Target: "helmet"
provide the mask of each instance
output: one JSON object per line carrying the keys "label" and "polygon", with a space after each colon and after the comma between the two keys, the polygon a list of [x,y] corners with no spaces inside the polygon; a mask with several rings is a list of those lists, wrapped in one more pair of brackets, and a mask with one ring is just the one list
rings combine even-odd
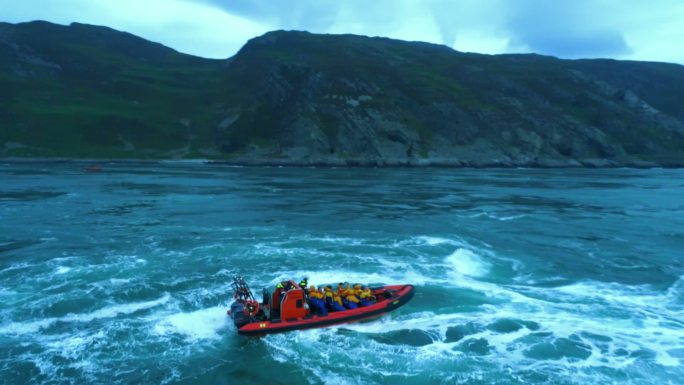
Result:
{"label": "helmet", "polygon": [[276,288],[284,288],[283,284],[281,283],[283,282],[279,282],[276,286]]}

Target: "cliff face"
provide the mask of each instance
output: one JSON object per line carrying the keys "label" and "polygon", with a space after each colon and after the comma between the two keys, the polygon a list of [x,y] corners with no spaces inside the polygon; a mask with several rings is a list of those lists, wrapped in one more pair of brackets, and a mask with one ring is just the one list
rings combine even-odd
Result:
{"label": "cliff face", "polygon": [[666,64],[607,61],[568,61],[534,55],[509,55],[493,56],[459,53],[442,46],[354,36],[329,36],[295,32],[272,32],[249,42],[230,63],[229,69],[240,89],[249,91],[227,124],[219,130],[219,139],[227,153],[235,153],[238,159],[261,159],[270,156],[281,161],[368,164],[521,165],[543,166],[684,163],[684,106],[676,101],[684,95],[684,67]]}
{"label": "cliff face", "polygon": [[[246,164],[418,165],[475,166],[553,166],[684,165],[684,67],[672,64],[599,60],[569,61],[535,55],[484,55],[459,53],[444,46],[349,35],[319,35],[300,32],[272,32],[249,41],[238,54],[224,62],[191,57],[126,34],[103,28],[79,25],[68,27],[40,24],[42,28],[57,28],[65,34],[59,42],[52,42],[49,52],[27,39],[17,39],[18,30],[30,37],[27,25],[0,25],[0,81],[10,84],[0,95],[8,103],[0,112],[0,142],[4,141],[4,155],[162,157],[203,157]],[[58,143],[34,140],[35,134],[53,130],[70,139]],[[82,79],[76,70],[71,78],[64,73],[71,63],[85,71],[95,67],[100,77]],[[64,124],[55,126],[55,116],[62,117]]]}

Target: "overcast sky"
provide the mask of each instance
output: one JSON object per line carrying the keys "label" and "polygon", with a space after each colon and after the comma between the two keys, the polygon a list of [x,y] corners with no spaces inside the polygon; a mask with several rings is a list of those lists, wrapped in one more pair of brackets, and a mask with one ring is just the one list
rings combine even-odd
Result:
{"label": "overcast sky", "polygon": [[75,21],[108,26],[159,42],[183,52],[206,57],[226,58],[234,54],[250,38],[274,29],[294,29],[322,33],[350,33],[440,43],[461,51],[488,53],[523,53],[532,52],[567,58],[589,58],[602,57],[684,63],[684,0],[422,0],[139,0],[0,0],[0,21],[17,22],[41,19],[63,24]]}

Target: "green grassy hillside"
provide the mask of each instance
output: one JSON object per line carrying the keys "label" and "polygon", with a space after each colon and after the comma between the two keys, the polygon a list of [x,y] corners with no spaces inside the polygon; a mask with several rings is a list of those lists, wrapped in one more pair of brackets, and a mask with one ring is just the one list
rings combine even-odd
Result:
{"label": "green grassy hillside", "polygon": [[106,28],[77,24],[67,27],[41,22],[16,25],[0,24],[0,99],[3,107],[0,113],[0,144],[5,143],[6,152],[14,156],[109,157],[159,157],[190,145],[192,150],[183,154],[188,156],[202,148],[212,148],[212,143],[206,132],[194,132],[207,117],[206,101],[215,97],[218,92],[215,81],[223,63],[181,54],[168,48],[131,35]]}

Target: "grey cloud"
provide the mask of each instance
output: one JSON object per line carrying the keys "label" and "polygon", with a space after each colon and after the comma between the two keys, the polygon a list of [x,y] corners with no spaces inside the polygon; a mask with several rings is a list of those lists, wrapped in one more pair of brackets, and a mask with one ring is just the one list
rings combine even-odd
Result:
{"label": "grey cloud", "polygon": [[477,29],[482,30],[490,30],[496,33],[500,28],[503,15],[499,12],[502,0],[461,0],[457,2],[450,0],[428,0],[424,4],[429,7],[440,33],[442,39],[442,43],[451,46],[459,34],[467,30]]}
{"label": "grey cloud", "polygon": [[616,12],[616,7],[609,1],[579,0],[565,3],[561,3],[539,0],[529,0],[525,2],[517,2],[516,6],[507,8],[507,14],[510,15],[506,26],[511,37],[511,48],[525,46],[532,52],[569,58],[590,57],[611,57],[628,53],[632,50],[627,43],[622,32],[614,26],[619,23],[619,16]]}
{"label": "grey cloud", "polygon": [[[237,31],[226,38],[226,28],[212,24],[202,30],[202,21],[196,17],[189,25],[217,36],[213,40],[218,47],[229,39],[236,46],[239,40],[268,29],[297,29],[320,33],[333,32],[349,32],[394,37],[423,39],[452,46],[458,41],[474,51],[494,41],[494,48],[487,52],[533,52],[566,58],[589,57],[656,57],[661,60],[675,57],[681,62],[676,43],[684,36],[684,30],[680,21],[684,12],[684,2],[680,0],[653,0],[646,2],[635,0],[574,0],[565,2],[548,0],[195,0],[182,0],[183,3],[209,4],[258,25],[249,32]],[[115,27],[145,32],[136,20],[136,14],[106,18],[96,13],[103,1],[79,0],[28,0],[24,1],[0,0],[0,9],[4,10],[3,21],[19,21],[31,18],[40,18],[60,22],[80,21],[97,23],[107,21]],[[159,33],[150,37],[169,42],[180,39],[172,33],[163,36],[153,22],[141,23]],[[105,2],[113,8],[117,2]]]}
{"label": "grey cloud", "polygon": [[532,52],[568,58],[580,58],[613,57],[630,53],[631,49],[628,45],[623,36],[618,32],[613,30],[595,30],[593,31],[530,31],[518,32],[518,36],[511,41],[511,46],[516,47],[523,45],[527,46]]}
{"label": "grey cloud", "polygon": [[[571,58],[580,57],[613,56],[629,53],[630,49],[620,31],[611,25],[615,10],[626,3],[612,0],[576,0],[565,3],[542,0],[520,0],[516,1],[494,0],[425,0],[417,4],[429,10],[440,33],[443,44],[452,45],[459,33],[472,29],[487,30],[494,34],[509,36],[511,52],[522,48],[533,52]],[[352,0],[344,1],[322,0],[280,1],[266,0],[237,1],[225,0],[197,0],[211,3],[239,16],[275,23],[274,28],[293,29],[304,29],[316,32],[324,32],[335,23],[341,12],[352,13],[359,23],[367,25],[370,34],[382,30],[384,25],[388,30],[413,16],[402,14],[402,2],[397,0],[378,0],[374,1]]]}
{"label": "grey cloud", "polygon": [[[593,57],[635,58],[641,60],[683,61],[678,42],[684,39],[684,0],[574,0],[565,2],[549,0],[188,0],[170,1],[169,6],[183,4],[184,11],[193,8],[190,3],[213,6],[239,18],[218,18],[206,23],[195,14],[174,14],[173,9],[167,9],[177,24],[186,21],[192,30],[180,33],[176,24],[166,26],[159,19],[128,11],[135,3],[130,1],[112,2],[84,0],[0,0],[0,20],[13,22],[41,19],[62,23],[74,21],[105,24],[156,39],[180,49],[197,44],[187,39],[211,41],[211,49],[192,49],[193,53],[213,56],[225,55],[244,40],[271,29],[298,29],[321,33],[332,32],[339,33],[346,32],[408,39],[421,39],[450,46],[456,44],[476,52],[533,52],[566,58]],[[217,20],[227,20],[242,25],[234,32]],[[110,16],[103,14],[103,9],[120,10]],[[196,7],[204,12],[212,12],[212,8]]]}
{"label": "grey cloud", "polygon": [[206,3],[210,3],[236,15],[260,21],[276,22],[278,28],[316,30],[325,28],[334,23],[340,5],[340,1],[324,0],[276,1],[270,0],[250,0],[246,1],[240,0],[197,0]]}

